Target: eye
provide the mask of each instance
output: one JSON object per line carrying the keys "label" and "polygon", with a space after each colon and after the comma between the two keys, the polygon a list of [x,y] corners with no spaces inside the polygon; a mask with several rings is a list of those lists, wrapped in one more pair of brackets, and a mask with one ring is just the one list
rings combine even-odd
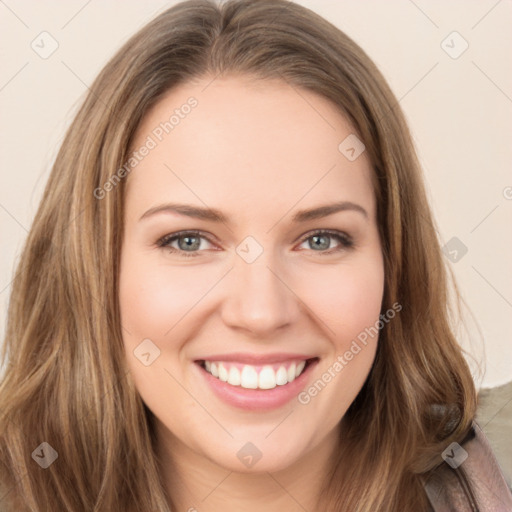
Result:
{"label": "eye", "polygon": [[[195,231],[185,231],[167,235],[157,241],[157,246],[163,248],[167,249],[172,253],[178,253],[183,256],[190,257],[199,256],[201,245],[201,241],[204,240],[211,244],[210,240],[199,232]],[[171,245],[175,242],[177,242],[178,247]]]}
{"label": "eye", "polygon": [[[207,250],[200,245],[202,241],[212,244],[211,240],[198,231],[184,231],[166,235],[157,241],[157,246],[184,257],[191,257],[200,256],[202,250]],[[322,254],[331,254],[352,248],[354,245],[352,238],[348,235],[342,232],[327,230],[316,230],[303,239],[302,244],[309,242],[309,248],[315,252]],[[333,248],[330,246],[333,239],[338,242],[338,246]],[[177,243],[177,247],[172,245]]]}
{"label": "eye", "polygon": [[[303,241],[301,245],[308,242],[309,246],[315,252],[319,252],[323,255],[338,252],[352,248],[354,245],[352,238],[348,235],[342,232],[327,230],[317,230],[311,234],[309,234]],[[331,248],[331,241],[332,239],[336,240],[339,244],[337,247]]]}

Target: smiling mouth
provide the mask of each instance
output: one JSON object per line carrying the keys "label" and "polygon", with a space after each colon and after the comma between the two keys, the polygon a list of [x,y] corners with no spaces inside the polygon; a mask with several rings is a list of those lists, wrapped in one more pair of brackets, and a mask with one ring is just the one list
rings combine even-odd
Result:
{"label": "smiling mouth", "polygon": [[219,380],[235,387],[239,387],[247,389],[269,390],[292,382],[306,371],[305,370],[320,358],[316,357],[305,360],[304,359],[290,360],[285,362],[262,365],[255,365],[226,361],[216,361],[200,360],[195,362],[205,371]]}

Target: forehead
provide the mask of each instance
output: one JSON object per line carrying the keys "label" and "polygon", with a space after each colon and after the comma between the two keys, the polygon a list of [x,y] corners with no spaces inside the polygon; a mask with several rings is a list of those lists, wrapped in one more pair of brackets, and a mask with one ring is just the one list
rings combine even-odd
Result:
{"label": "forehead", "polygon": [[232,206],[234,214],[263,214],[262,208],[272,208],[274,217],[280,209],[284,213],[296,204],[301,207],[330,201],[349,200],[362,202],[371,215],[374,211],[371,166],[364,151],[355,161],[350,161],[339,149],[340,143],[355,133],[353,127],[331,102],[312,92],[289,85],[283,81],[255,80],[244,76],[218,79],[209,78],[182,84],[168,92],[145,116],[136,133],[131,150],[136,151],[144,146],[152,147],[128,175],[128,201],[141,207],[171,200],[206,204],[210,206],[225,205]]}

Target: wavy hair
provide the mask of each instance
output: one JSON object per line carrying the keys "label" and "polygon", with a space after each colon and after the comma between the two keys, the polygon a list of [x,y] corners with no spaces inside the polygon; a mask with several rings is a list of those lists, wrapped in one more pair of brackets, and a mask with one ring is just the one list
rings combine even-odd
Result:
{"label": "wavy hair", "polygon": [[[399,302],[403,310],[381,329],[376,357],[367,381],[347,412],[343,435],[347,442],[343,453],[334,454],[333,472],[323,485],[329,511],[378,512],[428,509],[423,485],[431,469],[442,460],[440,454],[451,441],[463,439],[475,415],[476,395],[472,376],[454,334],[449,303],[448,277],[412,139],[398,102],[376,66],[358,45],[328,21],[300,5],[283,0],[229,0],[219,5],[209,0],[187,0],[163,12],[128,40],[97,76],[65,136],[18,264],[9,304],[3,359],[7,369],[0,385],[0,505],[11,511],[171,511],[173,501],[162,485],[150,412],[137,393],[125,360],[118,302],[119,269],[126,179],[120,179],[100,201],[95,191],[109,181],[128,159],[134,135],[145,114],[173,87],[197,78],[246,74],[255,80],[278,79],[326,98],[348,119],[363,142],[372,165],[379,227],[385,266],[385,284],[382,312]],[[59,456],[46,470],[34,461],[47,450],[47,442]]]}

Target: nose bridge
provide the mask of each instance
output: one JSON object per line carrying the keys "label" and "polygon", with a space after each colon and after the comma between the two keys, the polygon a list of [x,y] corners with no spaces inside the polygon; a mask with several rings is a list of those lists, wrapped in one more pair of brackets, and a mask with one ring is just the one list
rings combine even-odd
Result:
{"label": "nose bridge", "polygon": [[225,322],[233,326],[260,333],[269,332],[292,322],[297,312],[297,299],[286,285],[286,279],[279,263],[273,252],[270,248],[263,248],[260,244],[256,245],[253,240],[246,240],[238,246],[233,272],[231,274],[232,285],[230,289],[230,295],[225,302],[223,310]]}

